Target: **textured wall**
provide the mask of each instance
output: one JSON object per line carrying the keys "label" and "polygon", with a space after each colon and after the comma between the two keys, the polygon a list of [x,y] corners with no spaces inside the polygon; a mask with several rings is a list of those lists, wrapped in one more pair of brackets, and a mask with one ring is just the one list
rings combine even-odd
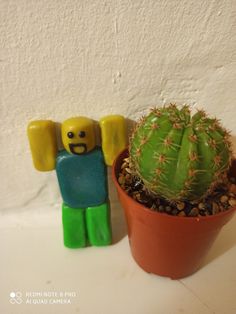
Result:
{"label": "textured wall", "polygon": [[236,0],[197,1],[193,0],[135,0],[131,1],[111,0],[95,0],[91,1],[75,0],[62,1],[58,0],[0,0],[0,80],[1,122],[0,126],[1,156],[1,189],[0,193],[1,209],[10,208],[17,205],[46,204],[56,204],[60,202],[55,173],[40,173],[33,169],[26,137],[26,126],[29,120],[44,118],[60,121],[74,115],[86,115],[96,119],[108,113],[121,113],[132,119],[139,117],[149,106],[171,102],[186,103],[205,108],[208,112],[221,118],[226,126],[236,134],[235,112],[236,78]]}

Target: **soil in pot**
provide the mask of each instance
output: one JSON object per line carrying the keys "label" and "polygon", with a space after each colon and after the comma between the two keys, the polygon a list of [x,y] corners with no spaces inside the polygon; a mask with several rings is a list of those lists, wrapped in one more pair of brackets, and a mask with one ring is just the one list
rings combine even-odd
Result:
{"label": "soil in pot", "polygon": [[[141,179],[133,175],[131,171],[128,157],[123,159],[123,160],[118,178],[118,182],[123,190],[136,201],[153,211],[164,213],[175,216],[189,217],[206,216],[211,216],[227,210],[236,206],[236,182],[235,177],[230,177],[226,178],[226,181],[218,185],[212,193],[200,201],[180,201],[176,203],[172,203],[164,199],[151,194],[147,191]],[[234,166],[236,169],[236,161],[234,161]]]}

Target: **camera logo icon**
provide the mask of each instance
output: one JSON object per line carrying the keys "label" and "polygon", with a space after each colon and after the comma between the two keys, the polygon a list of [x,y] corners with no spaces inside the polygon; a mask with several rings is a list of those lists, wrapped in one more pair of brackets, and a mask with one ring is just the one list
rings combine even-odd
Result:
{"label": "camera logo icon", "polygon": [[9,300],[11,304],[21,304],[23,302],[22,297],[22,293],[20,292],[11,292],[10,295],[10,300]]}

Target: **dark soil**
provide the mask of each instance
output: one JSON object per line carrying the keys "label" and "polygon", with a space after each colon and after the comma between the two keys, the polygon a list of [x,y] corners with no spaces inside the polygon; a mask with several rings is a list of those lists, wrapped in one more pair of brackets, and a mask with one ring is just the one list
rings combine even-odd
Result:
{"label": "dark soil", "polygon": [[207,216],[216,214],[220,212],[225,211],[234,206],[236,206],[236,185],[235,178],[230,178],[226,182],[221,184],[209,195],[205,198],[200,201],[179,201],[174,203],[162,198],[152,195],[146,190],[144,185],[142,181],[137,177],[132,174],[129,165],[129,158],[124,158],[119,175],[118,181],[120,185],[133,199],[154,211],[166,213],[170,215],[179,216],[186,216],[190,217],[201,216]]}

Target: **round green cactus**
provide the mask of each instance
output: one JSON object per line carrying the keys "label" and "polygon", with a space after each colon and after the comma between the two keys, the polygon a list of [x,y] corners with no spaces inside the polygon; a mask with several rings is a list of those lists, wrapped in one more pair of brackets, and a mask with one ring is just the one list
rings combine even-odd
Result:
{"label": "round green cactus", "polygon": [[229,140],[229,134],[220,124],[218,120],[209,118],[203,111],[199,111],[191,117],[189,106],[183,106],[180,110],[174,105],[169,105],[161,108],[152,109],[148,115],[142,118],[131,135],[129,148],[131,165],[136,173],[143,181],[147,189],[153,193],[170,200],[196,200],[201,198],[211,191],[227,173],[231,162],[232,157],[231,146]]}

